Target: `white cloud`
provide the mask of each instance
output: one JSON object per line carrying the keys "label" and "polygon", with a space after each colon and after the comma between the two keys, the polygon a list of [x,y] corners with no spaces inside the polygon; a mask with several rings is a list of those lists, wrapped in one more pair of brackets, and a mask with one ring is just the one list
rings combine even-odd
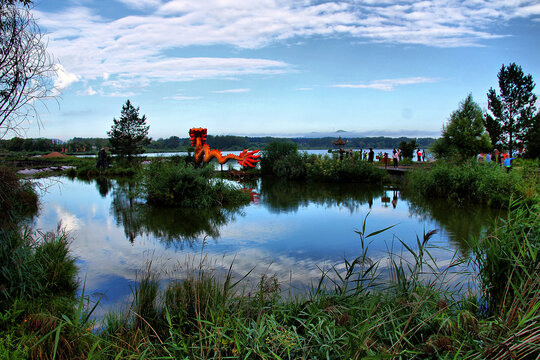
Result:
{"label": "white cloud", "polygon": [[92,87],[92,86],[87,87],[84,91],[76,93],[79,95],[85,95],[92,96],[97,94],[97,93]]}
{"label": "white cloud", "polygon": [[[233,78],[249,75],[281,74],[292,70],[289,65],[278,60],[245,58],[188,58],[171,55],[176,50],[192,46],[226,45],[249,49],[263,47],[273,42],[296,41],[317,36],[353,37],[365,41],[422,45],[440,47],[482,46],[487,40],[505,35],[489,31],[492,25],[499,26],[510,19],[540,16],[540,6],[536,1],[514,0],[433,0],[427,1],[403,0],[399,2],[364,0],[319,3],[309,0],[268,0],[248,1],[226,0],[173,0],[165,2],[158,0],[118,0],[128,6],[139,9],[141,15],[109,19],[84,6],[68,8],[58,13],[36,11],[36,15],[49,37],[49,49],[61,60],[71,77],[62,80],[58,86],[67,86],[76,80],[100,80],[109,81],[108,85],[124,87],[143,86],[150,81],[186,81],[200,79]],[[370,84],[374,88],[388,89],[393,86],[386,84]]]}
{"label": "white cloud", "polygon": [[160,0],[117,0],[120,2],[129,7],[136,9],[155,8],[162,4]]}
{"label": "white cloud", "polygon": [[251,90],[252,89],[244,88],[240,88],[236,89],[231,89],[223,90],[211,91],[214,93],[239,93],[250,92]]}
{"label": "white cloud", "polygon": [[195,96],[187,96],[180,94],[178,94],[173,96],[167,97],[163,97],[163,99],[168,100],[176,100],[180,101],[195,100],[201,99],[203,97]]}
{"label": "white cloud", "polygon": [[410,85],[424,83],[430,83],[438,81],[438,79],[422,77],[413,77],[409,78],[389,79],[376,80],[366,84],[341,84],[331,85],[331,87],[342,88],[351,88],[368,89],[372,89],[384,91],[390,91],[395,90],[396,86]]}
{"label": "white cloud", "polygon": [[72,73],[67,72],[65,68],[60,64],[55,65],[56,74],[56,78],[54,82],[54,92],[58,94],[69,87],[73,83],[78,81],[79,77]]}

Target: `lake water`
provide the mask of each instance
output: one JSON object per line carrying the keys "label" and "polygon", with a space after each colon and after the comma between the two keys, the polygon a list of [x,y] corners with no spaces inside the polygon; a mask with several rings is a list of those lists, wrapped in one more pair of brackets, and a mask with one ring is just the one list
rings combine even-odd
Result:
{"label": "lake water", "polygon": [[85,283],[86,294],[102,299],[98,315],[115,304],[126,302],[131,293],[130,288],[149,263],[167,279],[181,277],[186,268],[198,267],[203,256],[205,264],[219,274],[226,274],[231,264],[234,277],[239,278],[250,272],[256,278],[258,274],[275,275],[285,292],[298,293],[320,278],[322,268],[336,265],[338,269],[343,269],[343,259],[351,260],[361,254],[360,236],[354,230],[360,230],[367,215],[366,234],[393,225],[388,231],[372,237],[369,254],[372,259],[384,258],[390,249],[398,253],[402,250],[400,240],[416,249],[417,237],[435,228],[439,231],[430,239],[431,252],[439,266],[445,267],[454,253],[467,254],[467,247],[463,239],[472,236],[476,236],[493,220],[494,212],[478,206],[459,207],[442,201],[419,204],[404,198],[398,189],[371,187],[362,184],[324,185],[258,181],[248,185],[256,194],[254,202],[239,209],[194,210],[150,207],[129,195],[133,184],[102,179],[87,182],[65,178],[47,178],[38,180],[41,188],[47,188],[40,198],[40,211],[34,222],[35,227],[44,231],[55,230],[60,223],[72,236],[71,250],[80,268],[81,285]]}

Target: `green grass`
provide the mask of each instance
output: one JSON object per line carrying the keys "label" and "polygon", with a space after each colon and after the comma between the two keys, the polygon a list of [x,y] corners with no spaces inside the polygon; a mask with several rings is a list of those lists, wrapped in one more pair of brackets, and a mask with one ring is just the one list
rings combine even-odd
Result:
{"label": "green grass", "polygon": [[[406,359],[417,358],[440,359],[514,359],[537,358],[540,353],[540,262],[538,258],[540,227],[539,198],[510,202],[507,214],[471,245],[473,254],[467,259],[455,255],[449,264],[438,266],[432,255],[430,241],[433,231],[418,236],[414,247],[398,241],[402,251],[389,251],[386,258],[376,261],[370,257],[370,242],[373,236],[389,230],[383,229],[370,234],[365,233],[366,220],[357,232],[362,250],[358,257],[321,271],[320,279],[302,296],[292,297],[282,292],[281,285],[272,274],[261,275],[253,288],[246,280],[250,273],[241,278],[233,278],[233,263],[224,277],[220,277],[202,252],[200,264],[190,265],[178,279],[164,283],[151,264],[139,275],[131,301],[125,308],[107,314],[102,322],[92,321],[90,316],[98,304],[90,302],[83,292],[77,301],[75,295],[77,270],[69,253],[69,236],[60,231],[54,234],[3,232],[0,244],[0,356],[13,359],[312,359]],[[452,281],[455,275],[468,276],[462,266],[470,260],[477,274],[477,288],[467,288],[467,278],[456,284]]]}
{"label": "green grass", "polygon": [[405,180],[405,192],[409,195],[416,195],[428,198],[446,198],[458,202],[471,201],[486,204],[497,207],[506,205],[512,197],[532,198],[538,192],[540,183],[538,177],[538,166],[535,171],[524,167],[515,167],[509,173],[502,167],[494,163],[479,163],[473,160],[461,163],[456,163],[439,160],[428,169],[416,169],[407,173]]}
{"label": "green grass", "polygon": [[350,156],[345,155],[341,160],[338,154],[326,155],[309,155],[304,152],[298,152],[296,144],[287,142],[275,142],[269,144],[263,151],[261,159],[261,172],[267,176],[274,176],[281,179],[287,179],[291,180],[295,179],[306,180],[314,182],[339,183],[359,182],[364,183],[379,183],[385,180],[387,175],[385,171],[372,164],[362,160],[359,151]]}
{"label": "green grass", "polygon": [[149,204],[155,204],[188,208],[202,208],[232,205],[243,205],[250,202],[250,194],[222,180],[211,178],[214,172],[211,166],[196,168],[190,164],[166,160],[154,160],[142,171],[142,194]]}

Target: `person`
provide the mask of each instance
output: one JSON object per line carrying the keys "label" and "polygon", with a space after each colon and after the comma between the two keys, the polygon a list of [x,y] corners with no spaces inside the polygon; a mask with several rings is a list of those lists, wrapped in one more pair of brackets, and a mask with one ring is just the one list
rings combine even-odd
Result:
{"label": "person", "polygon": [[514,157],[508,157],[510,156],[506,157],[505,156],[504,163],[504,167],[506,168],[507,172],[509,172],[511,168],[511,161],[515,159]]}
{"label": "person", "polygon": [[397,192],[395,190],[394,192],[392,201],[392,205],[394,209],[396,208],[398,200]]}
{"label": "person", "polygon": [[422,154],[419,148],[417,150],[417,162],[421,162],[422,161],[421,158]]}
{"label": "person", "polygon": [[388,159],[388,154],[386,151],[384,154],[384,159],[383,159],[385,167],[385,169],[387,168],[389,157]]}
{"label": "person", "polygon": [[422,161],[425,162],[425,151],[423,148],[422,153]]}
{"label": "person", "polygon": [[399,152],[394,149],[393,150],[393,166],[394,168],[398,168],[399,154]]}
{"label": "person", "polygon": [[369,148],[368,161],[371,163],[373,163],[374,159],[374,152],[372,148]]}
{"label": "person", "polygon": [[487,163],[490,163],[492,159],[492,157],[491,153],[487,153],[485,157]]}
{"label": "person", "polygon": [[499,158],[500,152],[496,147],[493,152],[494,156],[493,160],[498,164],[500,164],[500,162]]}
{"label": "person", "polygon": [[477,157],[478,164],[479,163],[481,163],[483,161],[484,157],[482,153],[479,153]]}

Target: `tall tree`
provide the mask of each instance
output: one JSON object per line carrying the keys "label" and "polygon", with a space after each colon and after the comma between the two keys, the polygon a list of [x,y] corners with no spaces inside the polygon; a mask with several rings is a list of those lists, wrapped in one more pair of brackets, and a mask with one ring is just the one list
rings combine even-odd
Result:
{"label": "tall tree", "polygon": [[525,155],[530,158],[540,158],[540,113],[539,111],[533,119],[533,124],[532,128],[528,132],[526,138],[526,148]]}
{"label": "tall tree", "polygon": [[484,117],[481,108],[473,99],[470,93],[460,104],[459,108],[452,113],[448,122],[443,128],[441,138],[435,142],[432,148],[438,157],[448,157],[454,155],[459,155],[463,160],[481,152],[490,150],[490,141],[483,124]]}
{"label": "tall tree", "polygon": [[500,95],[491,87],[488,93],[488,108],[492,113],[494,118],[500,125],[502,132],[501,141],[506,145],[511,153],[517,142],[523,142],[533,126],[533,120],[536,110],[535,104],[537,99],[536,95],[532,92],[535,86],[531,75],[525,75],[521,67],[514,63],[507,66],[503,64],[498,74],[498,79]]}
{"label": "tall tree", "polygon": [[112,148],[112,152],[121,156],[131,158],[132,155],[140,154],[144,152],[143,146],[149,144],[151,140],[148,136],[149,126],[146,125],[146,116],[139,117],[139,108],[134,107],[128,99],[125,105],[123,105],[120,118],[119,119],[113,118],[113,124],[110,131],[108,133],[110,143]]}
{"label": "tall tree", "polygon": [[55,65],[46,50],[46,46],[39,28],[34,19],[30,10],[31,1],[27,0],[20,1],[14,0],[0,0],[0,138],[11,132],[18,133],[24,123],[30,118],[40,119],[35,107],[38,100],[51,96],[54,87]]}

